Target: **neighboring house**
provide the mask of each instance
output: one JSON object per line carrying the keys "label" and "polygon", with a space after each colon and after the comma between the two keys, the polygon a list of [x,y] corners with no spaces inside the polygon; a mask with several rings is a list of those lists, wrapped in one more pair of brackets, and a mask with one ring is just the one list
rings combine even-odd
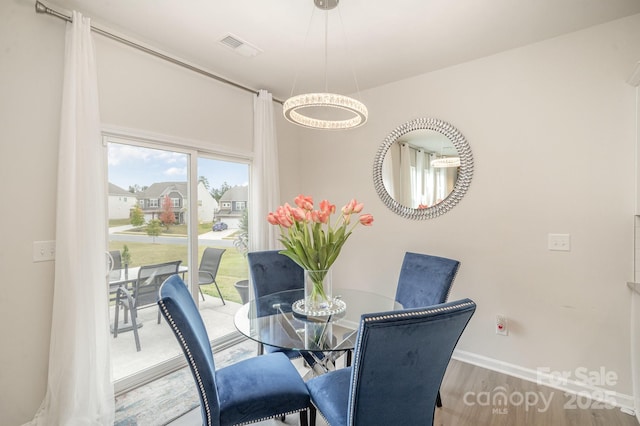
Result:
{"label": "neighboring house", "polygon": [[129,219],[131,209],[135,206],[137,201],[135,195],[109,182],[108,187],[108,219]]}
{"label": "neighboring house", "polygon": [[[143,191],[136,193],[138,204],[142,210],[146,221],[148,221],[159,218],[163,211],[163,200],[167,195],[171,201],[177,224],[181,224],[186,223],[186,215],[188,208],[188,191],[187,182],[160,182],[153,184]],[[217,206],[217,202],[207,190],[202,182],[198,182],[198,217],[200,222],[210,221],[214,216]]]}
{"label": "neighboring house", "polygon": [[204,185],[203,182],[199,182],[197,187],[198,193],[198,222],[200,223],[213,221],[216,213],[219,209],[218,203]]}
{"label": "neighboring house", "polygon": [[234,186],[225,192],[220,199],[219,202],[220,209],[216,216],[218,220],[226,223],[231,228],[238,228],[240,220],[244,212],[247,208],[248,192],[248,186]]}

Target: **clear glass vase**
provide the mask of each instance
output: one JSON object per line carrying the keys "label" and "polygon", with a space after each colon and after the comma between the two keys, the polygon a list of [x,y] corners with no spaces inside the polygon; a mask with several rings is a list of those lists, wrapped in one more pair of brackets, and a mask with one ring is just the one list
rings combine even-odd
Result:
{"label": "clear glass vase", "polygon": [[326,270],[304,270],[304,310],[307,315],[330,315],[333,308],[332,287],[332,269]]}

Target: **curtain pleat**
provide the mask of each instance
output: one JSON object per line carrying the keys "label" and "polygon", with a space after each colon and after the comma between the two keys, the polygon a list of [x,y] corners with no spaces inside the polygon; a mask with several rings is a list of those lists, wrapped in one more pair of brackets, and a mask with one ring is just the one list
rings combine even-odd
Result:
{"label": "curtain pleat", "polygon": [[632,291],[631,298],[631,351],[632,361],[631,365],[632,377],[632,383],[634,399],[635,414],[638,421],[640,421],[640,339],[640,317],[640,295],[637,291]]}
{"label": "curtain pleat", "polygon": [[276,249],[282,247],[278,241],[279,236],[277,227],[269,225],[266,219],[268,213],[276,210],[280,203],[278,155],[278,151],[274,120],[272,95],[263,89],[254,97],[254,152],[251,177],[251,202],[249,206],[250,225],[249,230],[249,246],[251,251]]}
{"label": "curtain pleat", "polygon": [[105,236],[106,212],[106,148],[102,145],[96,67],[89,19],[74,11],[66,30],[65,64],[61,116],[58,168],[56,223],[56,253],[53,308],[50,343],[48,382],[44,401],[30,425],[111,425],[114,421],[114,396],[111,374],[109,337],[108,289],[106,283]]}
{"label": "curtain pleat", "polygon": [[414,207],[412,197],[413,192],[412,188],[413,184],[412,174],[411,150],[408,144],[401,144],[400,149],[400,192],[397,201],[401,204],[410,207]]}

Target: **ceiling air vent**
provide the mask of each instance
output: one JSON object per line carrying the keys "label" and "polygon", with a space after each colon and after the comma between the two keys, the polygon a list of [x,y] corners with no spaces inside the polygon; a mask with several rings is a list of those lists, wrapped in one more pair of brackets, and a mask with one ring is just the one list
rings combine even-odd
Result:
{"label": "ceiling air vent", "polygon": [[228,34],[219,41],[222,45],[230,48],[239,54],[246,57],[252,57],[258,55],[262,51],[256,47],[232,34]]}

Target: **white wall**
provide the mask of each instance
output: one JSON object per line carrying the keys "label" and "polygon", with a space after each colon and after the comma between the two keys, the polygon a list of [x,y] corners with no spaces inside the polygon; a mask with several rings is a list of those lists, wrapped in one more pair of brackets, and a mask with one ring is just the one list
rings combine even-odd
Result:
{"label": "white wall", "polygon": [[0,246],[0,270],[3,276],[0,286],[0,321],[3,325],[2,344],[0,351],[0,424],[17,425],[33,416],[44,395],[46,381],[54,271],[52,262],[32,263],[32,241],[55,239],[54,229],[56,206],[57,138],[59,130],[59,112],[61,100],[62,58],[64,50],[64,26],[55,19],[43,19],[35,15],[32,2],[0,1],[0,122],[2,136],[0,144],[0,167],[1,179],[8,191],[8,199],[20,200],[21,209],[5,221],[2,231],[3,242]]}
{"label": "white wall", "polygon": [[[635,89],[624,83],[640,56],[640,14],[636,16],[364,92],[362,96],[370,111],[370,122],[361,128],[346,132],[328,133],[304,130],[299,162],[304,165],[300,187],[318,200],[325,197],[339,205],[354,197],[365,203],[365,211],[375,215],[373,228],[357,229],[337,262],[333,280],[393,296],[404,251],[415,251],[455,258],[463,262],[450,298],[471,297],[479,306],[457,349],[534,370],[545,367],[574,374],[578,366],[597,371],[601,366],[618,374],[618,384],[608,389],[630,395],[630,295],[625,283],[633,277]],[[389,211],[379,199],[372,184],[372,164],[378,146],[396,126],[420,116],[441,118],[457,127],[468,138],[475,160],[474,178],[465,199],[446,215],[427,221],[409,221]],[[547,251],[547,233],[571,233],[571,252]],[[507,338],[495,335],[493,326],[496,313],[507,315],[511,333]]]}
{"label": "white wall", "polygon": [[[631,393],[629,359],[629,295],[624,283],[632,278],[634,185],[634,90],[623,83],[640,53],[640,15],[627,19],[365,92],[371,122],[356,131],[328,133],[299,130],[277,114],[282,198],[285,202],[301,191],[340,204],[356,196],[377,219],[372,228],[356,230],[336,265],[335,279],[393,296],[403,252],[411,250],[459,258],[463,263],[451,297],[472,297],[480,307],[458,347],[527,368],[548,367],[564,370],[605,367],[621,376],[615,391]],[[24,206],[4,224],[0,260],[3,277],[0,294],[0,319],[5,326],[0,354],[0,424],[17,425],[31,418],[45,393],[53,284],[53,262],[32,263],[32,241],[54,239],[58,132],[64,45],[64,22],[34,13],[31,0],[0,1],[0,167],[8,199],[25,199]],[[251,151],[252,96],[96,36],[102,116],[105,124],[188,140],[193,144],[240,154]],[[469,139],[476,161],[474,183],[460,205],[444,216],[425,222],[407,221],[386,210],[373,189],[371,171],[376,148],[394,127],[417,116],[437,117],[451,122]],[[562,254],[545,250],[548,232],[572,234],[572,252]],[[492,320],[497,312],[510,318],[511,335],[505,338],[493,335]]]}
{"label": "white wall", "polygon": [[[35,14],[33,1],[24,0],[0,1],[0,127],[2,134],[0,145],[0,168],[7,193],[7,199],[22,200],[18,212],[8,217],[2,230],[4,243],[0,246],[0,264],[3,275],[0,294],[0,322],[4,324],[0,354],[0,425],[18,425],[32,418],[45,393],[53,291],[54,262],[32,263],[32,241],[55,240],[57,156],[64,49],[64,22],[50,16]],[[95,39],[100,95],[100,106],[103,123],[110,129],[133,129],[140,135],[185,141],[194,146],[235,155],[251,155],[253,132],[253,95],[160,60],[96,35]],[[298,156],[296,145],[284,142],[283,163]],[[282,181],[293,181],[284,168]],[[285,130],[284,134],[292,134],[295,130]]]}

